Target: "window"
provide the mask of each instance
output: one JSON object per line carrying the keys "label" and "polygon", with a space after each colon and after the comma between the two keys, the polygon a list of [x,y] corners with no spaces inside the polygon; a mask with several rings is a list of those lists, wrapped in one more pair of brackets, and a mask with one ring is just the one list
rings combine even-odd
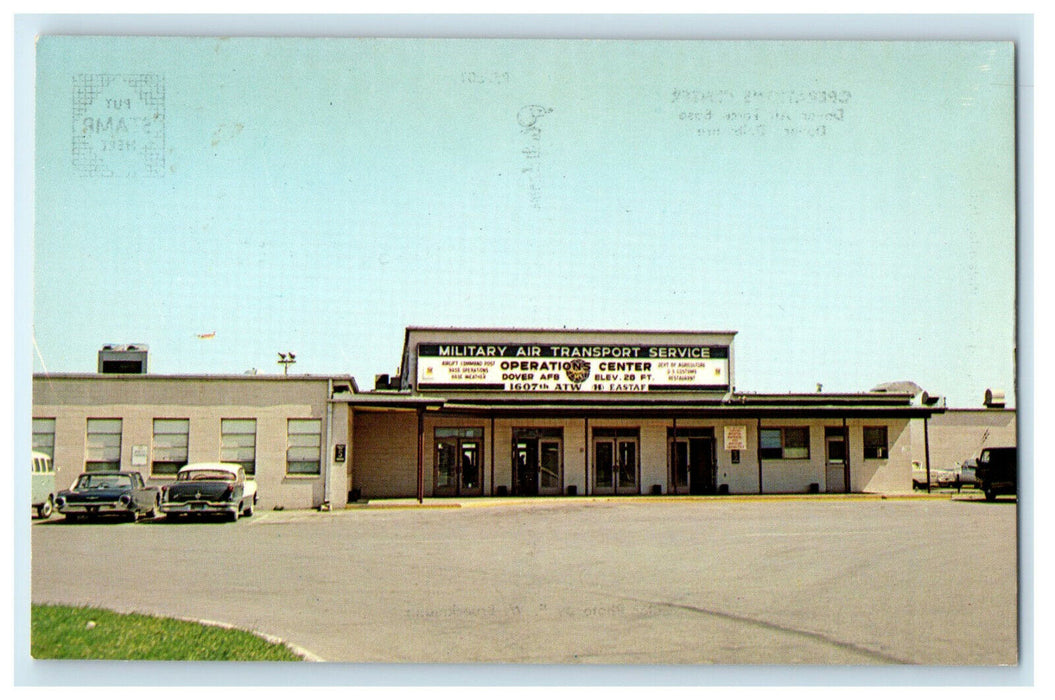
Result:
{"label": "window", "polygon": [[289,419],[287,434],[287,474],[316,475],[321,474],[321,420],[315,419]]}
{"label": "window", "polygon": [[86,458],[85,471],[116,471],[120,469],[122,419],[87,419],[86,447],[85,454]]}
{"label": "window", "polygon": [[809,459],[809,429],[805,427],[788,427],[786,428],[765,428],[761,430],[760,438],[761,454],[762,459]]}
{"label": "window", "polygon": [[176,474],[181,467],[186,465],[188,461],[189,419],[155,419],[153,423],[153,441],[151,475],[169,476]]}
{"label": "window", "polygon": [[247,476],[255,476],[255,455],[256,419],[221,419],[221,443],[220,458],[222,462],[238,464],[242,466]]}
{"label": "window", "polygon": [[483,435],[483,428],[463,428],[437,427],[435,430],[435,436],[437,439],[446,438],[457,438],[482,439]]}
{"label": "window", "polygon": [[55,429],[55,418],[34,418],[32,422],[33,435],[32,442],[32,450],[43,453],[54,459]]}
{"label": "window", "polygon": [[879,427],[864,427],[863,432],[864,454],[864,459],[888,459],[887,426]]}

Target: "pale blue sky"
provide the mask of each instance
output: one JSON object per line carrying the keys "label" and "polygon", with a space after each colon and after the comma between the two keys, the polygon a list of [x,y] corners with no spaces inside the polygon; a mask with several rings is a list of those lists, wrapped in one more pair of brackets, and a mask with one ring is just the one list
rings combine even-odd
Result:
{"label": "pale blue sky", "polygon": [[[405,325],[736,330],[735,380],[741,391],[861,391],[888,380],[909,379],[961,406],[978,406],[987,387],[1014,390],[1015,257],[1013,52],[1011,43],[683,42],[46,38],[38,42],[34,371],[92,371],[102,343],[148,342],[153,373],[278,373],[277,351],[297,352],[296,372],[353,374],[365,388],[376,373],[396,371]],[[109,177],[73,161],[82,118],[73,98],[86,75],[150,74],[165,87],[162,131],[138,132],[138,145],[163,142],[164,168],[153,174],[136,155],[102,152],[104,138],[89,140],[95,156],[124,170]]]}

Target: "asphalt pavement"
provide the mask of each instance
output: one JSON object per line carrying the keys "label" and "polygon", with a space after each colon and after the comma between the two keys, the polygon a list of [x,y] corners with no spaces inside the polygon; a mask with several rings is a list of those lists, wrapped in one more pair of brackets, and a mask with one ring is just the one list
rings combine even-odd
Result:
{"label": "asphalt pavement", "polygon": [[586,664],[847,664],[1004,665],[1017,663],[1016,505],[1013,500],[990,504],[976,499],[847,497],[638,499],[575,499],[372,502],[337,511],[263,511],[237,522],[164,522],[65,524],[58,518],[32,526],[32,601],[39,603],[88,604],[114,609],[219,621],[277,636],[330,662],[469,662]]}

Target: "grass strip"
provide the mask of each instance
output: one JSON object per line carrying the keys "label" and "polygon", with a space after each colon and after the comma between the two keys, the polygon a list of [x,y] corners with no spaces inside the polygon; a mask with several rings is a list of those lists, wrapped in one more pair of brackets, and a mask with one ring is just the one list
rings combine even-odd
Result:
{"label": "grass strip", "polygon": [[269,642],[249,632],[184,621],[138,614],[121,614],[98,608],[45,605],[33,605],[31,612],[31,656],[36,659],[156,660],[207,661],[298,661],[303,660],[284,645]]}

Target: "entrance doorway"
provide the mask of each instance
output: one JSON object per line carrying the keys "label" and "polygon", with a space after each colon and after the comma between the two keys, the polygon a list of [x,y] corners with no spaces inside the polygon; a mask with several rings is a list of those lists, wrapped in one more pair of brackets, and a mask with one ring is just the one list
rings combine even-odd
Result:
{"label": "entrance doorway", "polygon": [[635,429],[600,429],[593,430],[593,494],[640,494],[639,463],[639,431]]}
{"label": "entrance doorway", "polygon": [[526,496],[539,495],[561,495],[563,488],[563,471],[562,456],[563,430],[559,428],[544,428],[540,429],[513,429],[513,494]]}
{"label": "entrance doorway", "polygon": [[826,491],[832,493],[841,493],[848,492],[846,481],[848,447],[846,437],[846,431],[841,427],[825,427],[826,460]]}
{"label": "entrance doorway", "polygon": [[483,479],[482,458],[483,428],[447,428],[435,428],[434,496],[473,496],[482,495]]}
{"label": "entrance doorway", "polygon": [[716,463],[714,455],[715,440],[713,428],[687,428],[678,430],[668,429],[668,464],[670,465],[668,477],[668,492],[676,494],[712,494],[716,492]]}

